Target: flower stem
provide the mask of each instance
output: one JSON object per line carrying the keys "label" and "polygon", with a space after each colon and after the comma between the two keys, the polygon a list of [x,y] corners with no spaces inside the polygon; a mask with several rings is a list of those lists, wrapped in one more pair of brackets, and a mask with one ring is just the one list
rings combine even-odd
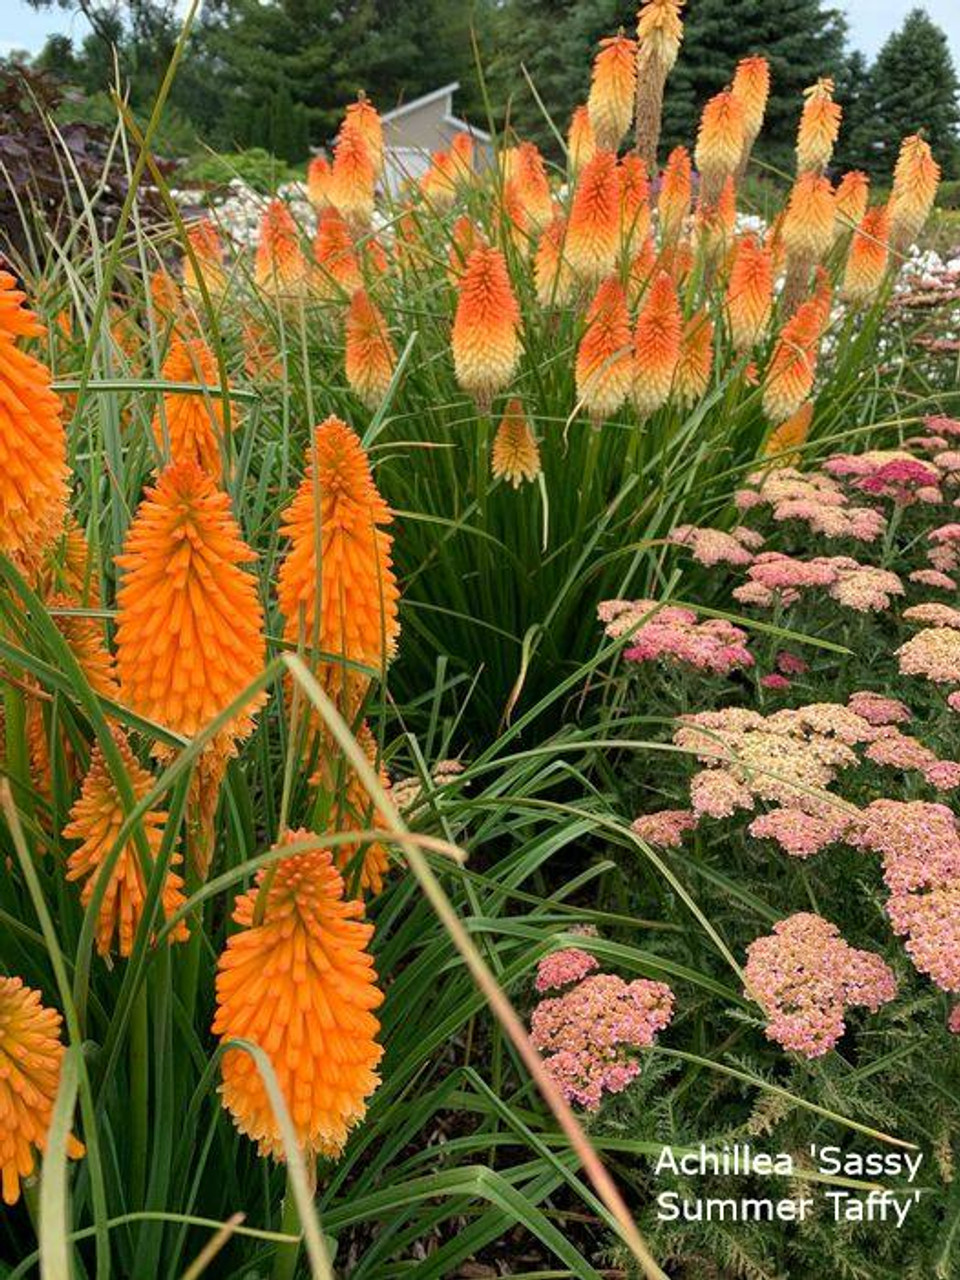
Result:
{"label": "flower stem", "polygon": [[[272,1280],[293,1280],[300,1251],[299,1239],[296,1244],[278,1245],[272,1271]],[[288,1173],[283,1203],[281,1230],[283,1234],[300,1237],[301,1233],[301,1223],[291,1180]]]}

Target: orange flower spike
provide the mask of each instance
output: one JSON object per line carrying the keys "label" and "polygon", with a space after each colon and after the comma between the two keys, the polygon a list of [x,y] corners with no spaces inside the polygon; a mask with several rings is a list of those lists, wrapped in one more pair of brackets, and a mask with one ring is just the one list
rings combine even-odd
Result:
{"label": "orange flower spike", "polygon": [[917,134],[903,139],[895,167],[889,209],[891,242],[895,248],[901,251],[915,239],[925,224],[935,201],[941,171],[926,141]]}
{"label": "orange flower spike", "polygon": [[452,207],[456,197],[456,170],[449,151],[440,149],[432,154],[430,164],[420,181],[420,191],[424,199],[438,212],[443,212]]}
{"label": "orange flower spike", "polygon": [[320,300],[343,301],[354,293],[363,283],[361,270],[354,243],[347,223],[338,211],[331,207],[320,212],[313,247],[316,269],[313,274],[313,292]]}
{"label": "orange flower spike", "polygon": [[369,145],[361,132],[355,128],[343,126],[334,145],[334,155],[327,195],[331,203],[352,228],[363,230],[369,227],[373,215],[376,172]]}
{"label": "orange flower spike", "polygon": [[889,264],[889,217],[887,206],[876,206],[865,213],[851,240],[846,263],[842,288],[843,297],[854,306],[863,306],[869,304],[880,290]]}
{"label": "orange flower spike", "polygon": [[603,149],[616,151],[633,120],[637,77],[637,47],[635,41],[625,36],[622,31],[617,36],[602,40],[593,65],[591,85],[587,105],[588,114],[597,145]]}
{"label": "orange flower spike", "polygon": [[491,462],[493,478],[503,480],[516,489],[524,482],[533,481],[540,474],[541,468],[539,448],[520,399],[515,397],[508,400],[494,439]]}
{"label": "orange flower spike", "polygon": [[[344,900],[344,882],[326,849],[286,857],[259,872],[255,886],[237,898],[233,916],[240,929],[230,936],[218,963],[216,983],[217,1007],[212,1030],[223,1042],[241,1037],[257,1044],[269,1055],[302,1151],[311,1162],[319,1155],[338,1157],[351,1130],[364,1118],[366,1101],[380,1083],[375,1071],[383,1052],[375,1040],[380,1025],[372,1013],[383,1001],[368,948],[374,927],[362,921],[363,903]],[[283,1159],[282,1135],[258,1066],[246,1052],[232,1048],[223,1055],[221,1098],[239,1130],[257,1143],[261,1155]],[[309,831],[289,831],[275,848],[311,839]]]}
{"label": "orange flower spike", "polygon": [[816,305],[820,318],[820,331],[821,335],[826,331],[830,324],[833,299],[833,286],[830,274],[822,265],[816,268],[814,275],[814,289],[810,300]]}
{"label": "orange flower spike", "polygon": [[183,302],[179,286],[164,266],[160,266],[150,275],[149,282],[150,301],[155,323],[161,329],[170,325],[180,312]]}
{"label": "orange flower spike", "polygon": [[[400,627],[398,613],[399,593],[391,561],[392,536],[384,529],[393,516],[374,484],[368,458],[355,432],[338,418],[332,416],[315,429],[312,446],[308,449],[306,473],[294,498],[282,515],[281,534],[291,542],[279,572],[277,596],[284,619],[284,637],[293,644],[305,646],[380,671],[394,654]],[[367,681],[361,672],[345,671],[339,663],[320,668],[323,677],[343,677],[348,694],[365,688]]]}
{"label": "orange flower spike", "polygon": [[47,549],[35,580],[35,589],[46,602],[55,596],[69,596],[80,602],[83,607],[94,607],[100,603],[100,576],[83,530],[72,515],[68,513],[64,527]]}
{"label": "orange flower spike", "polygon": [[754,144],[762,128],[770,91],[770,68],[766,58],[754,55],[743,58],[738,62],[731,87],[732,94],[740,103],[743,110],[744,148],[739,167],[740,174],[744,171]]}
{"label": "orange flower spike", "polygon": [[[163,413],[158,409],[152,421],[152,431],[158,447],[164,454],[169,444],[169,459],[173,461],[193,460],[218,483],[222,477],[221,443],[224,437],[224,417],[222,399],[216,391],[202,394],[168,392],[163,395]],[[214,388],[220,385],[220,375],[214,355],[202,338],[182,339],[175,335],[162,368],[163,380],[174,383],[193,383]]]}
{"label": "orange flower spike", "polygon": [[[66,877],[68,881],[84,880],[80,902],[87,908],[102,871],[105,858],[111,853],[126,818],[126,811],[99,746],[94,749],[81,793],[70,811],[70,820],[63,832],[64,839],[83,842],[68,857]],[[96,943],[99,954],[108,956],[116,940],[120,956],[129,957],[143,914],[147,885],[136,843],[131,836],[113,867],[96,923]],[[138,764],[122,732],[114,729],[114,738],[135,797],[139,801],[150,792],[155,779]],[[158,859],[167,813],[151,809],[141,820],[152,861]],[[169,871],[161,895],[163,914],[168,918],[185,902],[182,879],[176,874]],[[184,920],[170,934],[170,941],[185,941],[189,934]],[[178,854],[171,861],[179,862]]]}
{"label": "orange flower spike", "polygon": [[645,164],[638,154],[634,152],[623,157],[619,164],[621,192],[621,238],[624,252],[629,255],[632,245],[644,241],[650,233],[651,219],[649,200],[650,186]]}
{"label": "orange flower spike", "polygon": [[842,107],[833,100],[834,81],[824,76],[804,91],[805,100],[797,133],[797,163],[799,172],[812,171],[822,173],[830,162],[839,131],[842,115]]}
{"label": "orange flower spike", "polygon": [[481,407],[488,408],[493,398],[509,384],[515,373],[520,353],[520,311],[513,290],[503,254],[497,248],[480,246],[470,254],[460,285],[452,333],[452,348],[456,377],[461,388],[476,399]]}
{"label": "orange flower spike", "polygon": [[833,242],[835,211],[834,193],[829,179],[813,171],[807,171],[800,175],[793,186],[781,228],[782,239],[788,256],[817,262],[826,254]]}
{"label": "orange flower spike", "polygon": [[576,179],[584,167],[596,155],[597,145],[587,106],[581,105],[576,108],[572,115],[567,136],[567,148],[569,172],[572,179]]}
{"label": "orange flower spike", "polygon": [[[221,712],[262,672],[265,656],[263,617],[255,579],[242,568],[257,558],[244,542],[230,508],[230,499],[192,459],[169,465],[140,503],[116,563],[123,572],[119,588],[116,640],[117,658],[123,701],[139,714],[186,736],[194,736]],[[266,699],[259,693],[223,732],[234,738],[247,737],[253,728],[253,713]]]}
{"label": "orange flower spike", "polygon": [[298,229],[290,212],[283,200],[273,199],[268,205],[262,216],[255,260],[255,282],[259,288],[274,289],[281,293],[297,293],[305,287],[309,273],[308,265],[301,249]]}
{"label": "orange flower spike", "polygon": [[525,215],[533,229],[541,229],[553,216],[553,205],[544,159],[534,143],[524,142],[516,146],[511,178],[506,185],[512,185],[521,204]]}
{"label": "orange flower spike", "polygon": [[311,204],[318,213],[325,208],[330,207],[329,188],[331,177],[331,164],[324,155],[316,155],[310,161],[307,171],[307,193]]}
{"label": "orange flower spike", "polygon": [[461,185],[469,184],[474,178],[475,147],[472,135],[459,131],[454,137],[450,146],[451,165],[457,181]]}
{"label": "orange flower spike", "polygon": [[587,311],[585,329],[578,348],[575,370],[577,396],[594,424],[598,425],[615,414],[626,400],[632,385],[633,370],[631,322],[624,290],[617,277],[611,277],[600,285]]}
{"label": "orange flower spike", "polygon": [[759,243],[754,235],[743,235],[737,244],[726,294],[726,308],[731,337],[737,351],[746,352],[756,345],[765,334],[771,314],[773,295],[773,267],[771,251]]}
{"label": "orange flower spike", "polygon": [[814,382],[823,318],[821,306],[816,299],[811,299],[801,305],[783,327],[774,349],[764,382],[763,407],[772,422],[780,424],[793,416],[810,394]]}
{"label": "orange flower spike", "polygon": [[348,104],[342,128],[344,132],[353,132],[361,138],[367,149],[375,175],[378,179],[382,175],[384,160],[384,142],[382,121],[376,109],[361,90],[356,102]]}
{"label": "orange flower spike", "polygon": [[725,90],[710,99],[704,107],[697,136],[695,161],[702,180],[701,203],[709,205],[715,202],[727,178],[736,173],[744,150],[745,133],[743,104],[730,90]]}
{"label": "orange flower spike", "polygon": [[68,469],[60,400],[51,388],[51,376],[48,367],[16,346],[18,337],[40,337],[45,331],[33,313],[24,306],[25,295],[16,289],[14,276],[0,270],[0,551],[12,557],[21,568],[33,567],[63,527],[66,510]]}
{"label": "orange flower spike", "polygon": [[690,213],[692,197],[692,167],[690,155],[685,147],[677,146],[670,154],[663,172],[657,207],[663,243],[667,245],[676,242],[682,233],[684,224]]}
{"label": "orange flower spike", "polygon": [[799,450],[808,437],[814,414],[814,404],[809,400],[804,402],[794,414],[771,432],[764,447],[764,456],[772,459],[775,467],[798,466],[802,456]]}
{"label": "orange flower spike", "polygon": [[634,336],[634,351],[632,397],[638,411],[643,417],[651,414],[665,404],[669,396],[680,354],[683,324],[677,290],[671,277],[662,270],[652,282],[637,320]]}
{"label": "orange flower spike", "polygon": [[869,194],[869,177],[861,171],[853,170],[844,174],[836,188],[834,200],[835,220],[835,234],[840,235],[851,230],[859,225],[867,210]]}
{"label": "orange flower spike", "polygon": [[367,408],[374,410],[381,404],[390,385],[396,365],[396,354],[384,317],[363,289],[358,289],[351,300],[345,323],[345,368],[348,384]]}
{"label": "orange flower spike", "polygon": [[[385,817],[377,812],[366,787],[355,770],[348,765],[345,779],[331,779],[333,802],[330,828],[340,833],[377,827],[386,828],[389,824]],[[334,861],[344,877],[349,892],[359,869],[359,890],[375,895],[382,891],[384,878],[389,871],[389,853],[379,840],[363,843],[363,858],[358,859],[362,844],[340,844],[332,850]],[[357,731],[357,740],[383,789],[389,793],[391,784],[385,769],[379,761],[378,742],[364,720]],[[310,783],[319,786],[323,785],[324,779],[316,774]]]}
{"label": "orange flower spike", "polygon": [[[40,993],[25,986],[20,978],[0,975],[0,1117],[0,1188],[4,1204],[14,1206],[20,1198],[20,1182],[34,1173],[35,1161],[34,1150],[45,1150],[59,1084],[64,1048],[61,1039],[61,1013],[42,1006]],[[83,1145],[70,1135],[67,1144],[67,1155],[73,1160],[84,1155]]]}
{"label": "orange flower spike", "polygon": [[[227,285],[227,276],[224,267],[224,248],[217,228],[210,218],[203,218],[190,226],[187,231],[187,239],[208,292],[213,299],[222,297]],[[200,293],[196,268],[189,254],[185,254],[183,260],[183,284],[186,291]]]}
{"label": "orange flower spike", "polygon": [[567,220],[562,214],[556,214],[540,236],[534,259],[534,281],[538,303],[542,308],[561,307],[568,304],[574,292],[574,280],[572,270],[566,257],[566,242]]}
{"label": "orange flower spike", "polygon": [[680,407],[686,410],[692,408],[702,400],[709,387],[713,364],[713,324],[707,311],[702,308],[687,320],[683,333],[680,354],[674,377],[673,396]]}
{"label": "orange flower spike", "polygon": [[620,247],[620,176],[615,155],[609,151],[598,151],[594,158],[585,165],[578,179],[570,211],[565,248],[567,258],[576,276],[588,283],[597,282],[614,271]]}

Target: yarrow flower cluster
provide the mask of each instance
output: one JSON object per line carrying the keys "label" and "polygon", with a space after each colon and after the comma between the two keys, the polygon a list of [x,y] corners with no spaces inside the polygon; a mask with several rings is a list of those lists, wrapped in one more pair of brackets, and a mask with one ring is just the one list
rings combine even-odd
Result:
{"label": "yarrow flower cluster", "polygon": [[836,1045],[846,1030],[845,1012],[848,1007],[864,1006],[874,1012],[897,995],[894,974],[880,956],[849,946],[835,925],[812,913],[797,913],[776,923],[771,934],[755,939],[748,948],[745,971],[746,993],[756,999],[768,1016],[766,1035],[784,1048],[811,1058],[822,1056]]}
{"label": "yarrow flower cluster", "polygon": [[641,978],[628,982],[614,974],[592,973],[562,995],[543,1000],[534,1008],[531,1019],[531,1040],[544,1057],[545,1065],[568,1100],[588,1110],[597,1110],[604,1095],[622,1092],[640,1073],[640,1063],[634,1053],[653,1044],[656,1034],[670,1024],[675,997],[667,985]]}
{"label": "yarrow flower cluster", "polygon": [[685,832],[697,829],[698,815],[689,809],[667,809],[637,817],[631,824],[631,829],[646,842],[655,846],[666,848],[680,848]]}
{"label": "yarrow flower cluster", "polygon": [[712,674],[727,675],[737,669],[752,667],[754,660],[747,647],[747,634],[724,619],[708,618],[698,623],[695,611],[683,607],[663,606],[652,600],[610,600],[602,602],[598,609],[598,617],[606,624],[605,633],[613,639],[630,634],[630,646],[624,650],[624,658],[636,662],[664,661],[684,665]]}
{"label": "yarrow flower cluster", "polygon": [[891,571],[863,564],[848,556],[816,557],[809,560],[801,560],[779,552],[769,551],[757,555],[747,571],[747,581],[733,591],[734,597],[742,604],[769,607],[778,601],[785,605],[795,603],[804,591],[817,587],[825,588],[828,595],[842,605],[861,613],[882,611],[889,608],[893,597],[905,593],[900,577]]}

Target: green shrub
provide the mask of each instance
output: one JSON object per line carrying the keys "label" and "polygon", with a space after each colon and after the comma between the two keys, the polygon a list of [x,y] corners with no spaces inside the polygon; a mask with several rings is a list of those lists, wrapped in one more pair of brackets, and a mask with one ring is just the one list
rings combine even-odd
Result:
{"label": "green shrub", "polygon": [[263,194],[273,194],[279,186],[300,176],[298,171],[263,148],[257,147],[234,153],[215,154],[205,151],[189,157],[178,170],[178,181],[183,185],[222,186],[239,177],[255,190]]}

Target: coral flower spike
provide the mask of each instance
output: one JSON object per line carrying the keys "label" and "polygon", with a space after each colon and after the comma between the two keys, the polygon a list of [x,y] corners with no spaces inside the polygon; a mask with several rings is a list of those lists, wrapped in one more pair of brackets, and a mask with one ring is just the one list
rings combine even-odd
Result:
{"label": "coral flower spike", "polygon": [[[70,812],[70,822],[63,830],[64,838],[83,842],[67,859],[67,880],[85,880],[80,898],[84,908],[88,905],[100,876],[103,863],[112,850],[126,817],[126,810],[98,745],[94,750],[81,793]],[[116,935],[121,956],[130,956],[143,912],[147,886],[137,846],[130,838],[114,865],[101,906],[96,928],[97,950],[102,955],[108,955]],[[152,775],[140,766],[121,732],[115,729],[114,737],[135,797],[139,802],[150,790],[154,781]],[[143,828],[152,859],[157,860],[167,813],[151,810],[143,818]],[[183,904],[182,878],[169,871],[162,893],[163,912],[168,917]],[[171,941],[184,941],[188,935],[185,922],[181,921],[173,932]]]}
{"label": "coral flower spike", "polygon": [[[263,616],[254,578],[242,568],[257,558],[243,540],[230,508],[230,498],[191,460],[170,464],[140,504],[117,562],[123,574],[118,593],[117,663],[124,701],[136,712],[186,736],[194,736],[231,703],[262,672],[265,655]],[[252,712],[265,700],[261,693],[224,730],[232,738],[246,737],[253,729]]]}
{"label": "coral flower spike", "polygon": [[[39,993],[26,987],[20,978],[0,976],[0,1187],[4,1204],[13,1205],[19,1200],[21,1179],[31,1176],[34,1169],[34,1148],[42,1151],[45,1147],[58,1087],[64,1049],[60,1038],[61,1016],[57,1011],[43,1007]],[[68,1156],[76,1159],[83,1155],[83,1146],[71,1137],[68,1141]]]}
{"label": "coral flower spike", "polygon": [[482,409],[488,410],[494,396],[508,385],[514,375],[520,354],[519,332],[520,314],[503,255],[497,248],[480,246],[470,254],[460,284],[452,335],[452,350],[457,380],[462,389],[475,398]]}
{"label": "coral flower spike", "polygon": [[636,90],[636,43],[621,32],[617,36],[602,40],[594,64],[587,108],[597,145],[601,148],[616,151],[630,126],[633,118]]}
{"label": "coral flower spike", "polygon": [[759,244],[754,236],[746,234],[738,242],[731,270],[726,296],[726,305],[731,337],[737,350],[741,352],[749,350],[764,336],[771,314],[773,295],[773,270],[772,255],[769,249]]}
{"label": "coral flower spike", "polygon": [[305,476],[292,503],[283,514],[281,531],[292,543],[278,573],[278,601],[285,620],[284,637],[291,643],[329,656],[320,663],[319,674],[331,693],[341,693],[340,709],[351,716],[370,679],[361,672],[346,668],[336,657],[380,672],[395,652],[399,630],[398,607],[399,593],[391,563],[392,538],[384,529],[393,516],[376,488],[366,455],[356,434],[340,419],[331,416],[316,429]]}
{"label": "coral flower spike", "polygon": [[661,271],[651,285],[642,309],[638,317],[634,336],[633,399],[639,413],[645,416],[658,410],[668,399],[681,351],[682,331],[682,319],[675,285],[667,273]]}
{"label": "coral flower spike", "polygon": [[797,167],[800,172],[811,171],[822,172],[830,162],[840,127],[842,108],[833,100],[834,82],[828,78],[821,78],[817,83],[804,91],[805,101],[797,134]]}
{"label": "coral flower spike", "polygon": [[[237,899],[233,918],[241,928],[231,936],[219,961],[216,983],[217,1009],[212,1029],[222,1042],[241,1037],[258,1045],[269,1055],[301,1148],[308,1158],[341,1154],[350,1130],[364,1118],[367,1099],[380,1083],[375,1070],[383,1052],[375,1039],[380,1026],[372,1011],[383,1001],[368,948],[373,926],[362,922],[363,903],[344,900],[344,883],[327,849],[290,856],[259,872],[256,886]],[[283,1158],[282,1135],[258,1067],[247,1052],[230,1048],[223,1057],[222,1099],[240,1131],[258,1143],[260,1154]],[[311,839],[308,831],[288,832],[279,845]]]}
{"label": "coral flower spike", "polygon": [[597,145],[587,106],[581,105],[576,108],[572,115],[568,130],[567,141],[568,160],[571,177],[575,179],[585,165],[596,155]]}
{"label": "coral flower spike", "polygon": [[917,134],[903,139],[896,164],[889,207],[891,237],[894,248],[901,251],[913,241],[923,227],[934,204],[941,170],[925,140]]}
{"label": "coral flower spike", "polygon": [[[218,483],[222,476],[221,443],[224,437],[224,415],[222,399],[214,390],[202,394],[166,393],[163,398],[163,411],[158,410],[153,419],[152,428],[155,442],[163,455],[169,446],[169,456],[172,461],[192,460]],[[220,383],[220,376],[214,355],[202,338],[183,339],[175,335],[162,369],[164,381],[176,383],[194,383],[214,388]]]}
{"label": "coral flower spike", "polygon": [[309,269],[300,245],[297,227],[289,210],[282,200],[274,199],[267,206],[261,220],[254,270],[255,283],[261,288],[276,290],[280,294],[300,292],[307,284]]}
{"label": "coral flower spike", "polygon": [[390,384],[396,364],[396,354],[384,317],[363,289],[359,289],[352,298],[345,322],[345,367],[348,383],[365,406],[372,410],[382,403]]}
{"label": "coral flower spike", "polygon": [[868,304],[880,289],[889,264],[889,225],[888,210],[886,206],[876,206],[865,213],[851,241],[846,264],[842,288],[843,296],[854,305],[862,306]]}
{"label": "coral flower spike", "polygon": [[762,56],[748,56],[738,62],[730,91],[739,101],[743,109],[744,127],[744,146],[737,174],[738,180],[747,168],[754,144],[762,127],[770,90],[770,70],[768,61]]}
{"label": "coral flower spike", "polygon": [[744,109],[740,100],[728,89],[712,97],[704,106],[697,137],[695,159],[702,180],[701,203],[708,207],[716,203],[727,179],[736,173],[743,155],[745,138]]}
{"label": "coral flower spike", "polygon": [[577,394],[595,426],[611,417],[624,403],[630,391],[633,376],[632,337],[630,318],[624,288],[615,276],[601,284],[587,311],[585,330],[578,349],[575,372]]}
{"label": "coral flower spike", "polygon": [[777,425],[795,415],[813,388],[823,316],[817,299],[811,299],[801,305],[783,327],[773,352],[766,376],[763,395],[763,407],[769,418]]}
{"label": "coral flower spike", "polygon": [[620,246],[621,181],[614,152],[600,150],[584,167],[578,179],[570,212],[565,245],[565,254],[575,274],[587,283],[596,284],[614,270]]}
{"label": "coral flower spike", "polygon": [[334,157],[327,192],[330,201],[353,229],[362,230],[369,226],[373,215],[376,175],[375,165],[370,148],[362,132],[345,124],[341,129],[334,150]]}
{"label": "coral flower spike", "polygon": [[0,270],[0,550],[17,561],[21,568],[32,568],[63,528],[67,498],[66,440],[61,418],[61,403],[49,384],[51,380],[48,368],[16,346],[17,338],[41,336],[45,331],[32,312],[22,305],[26,296],[15,288],[15,278]]}

